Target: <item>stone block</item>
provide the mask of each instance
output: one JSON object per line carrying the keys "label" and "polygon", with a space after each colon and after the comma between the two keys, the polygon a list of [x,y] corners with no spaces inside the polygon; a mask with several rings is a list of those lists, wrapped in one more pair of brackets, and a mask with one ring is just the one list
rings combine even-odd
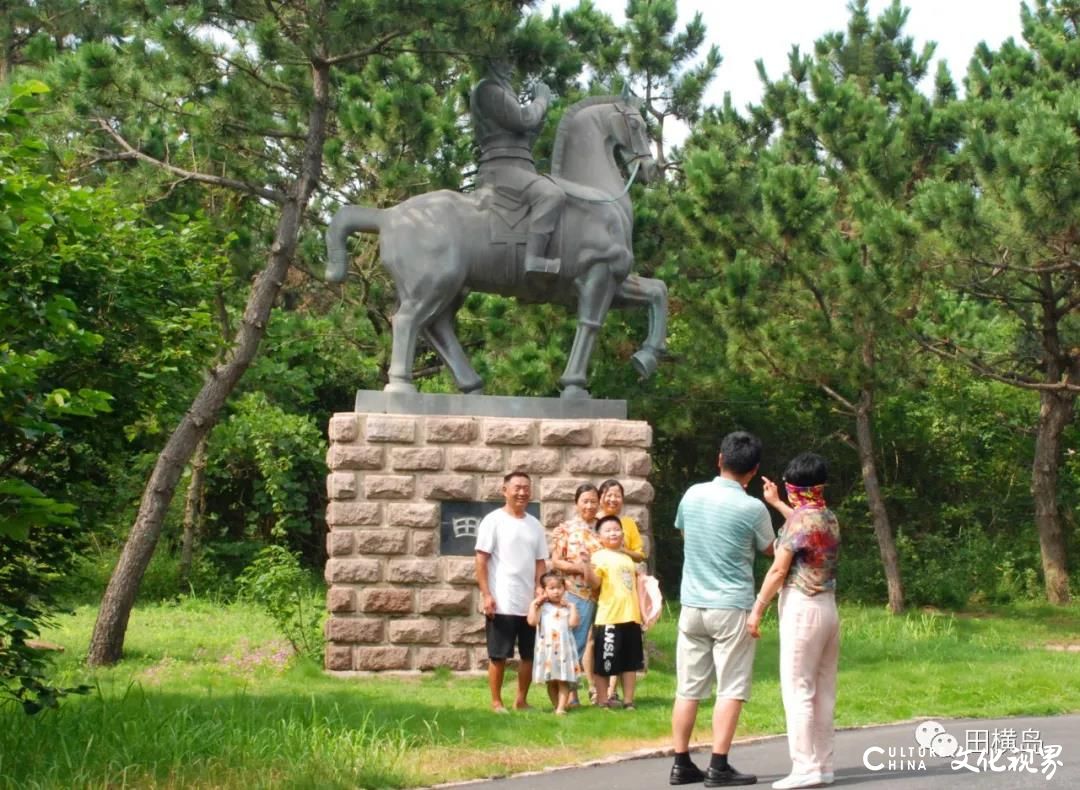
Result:
{"label": "stone block", "polygon": [[599,445],[606,447],[630,447],[647,448],[652,445],[652,427],[645,421],[604,421],[597,424],[597,432],[599,436]]}
{"label": "stone block", "polygon": [[358,611],[369,613],[402,614],[410,614],[413,610],[413,594],[411,589],[385,588],[367,588],[359,591],[357,596],[358,602],[357,607]]}
{"label": "stone block", "polygon": [[567,451],[567,468],[570,473],[592,476],[614,475],[620,473],[620,456],[617,451],[602,449],[584,449]]}
{"label": "stone block", "polygon": [[505,497],[502,492],[503,481],[501,476],[484,476],[479,480],[477,497],[479,501],[490,502],[504,502]]}
{"label": "stone block", "polygon": [[325,573],[326,582],[334,584],[360,584],[380,581],[381,571],[381,565],[378,559],[344,559],[334,558],[327,561]]}
{"label": "stone block", "polygon": [[375,554],[405,554],[408,549],[408,531],[404,529],[381,529],[379,530],[360,530],[355,533],[355,543],[357,553],[362,555]]}
{"label": "stone block", "polygon": [[[472,649],[472,662],[474,670],[486,671],[489,663],[486,647],[477,647]],[[510,661],[507,661],[507,665],[510,666]]]}
{"label": "stone block", "polygon": [[490,419],[484,423],[484,442],[489,445],[527,445],[533,443],[535,421],[523,419],[508,419],[504,420]]}
{"label": "stone block", "polygon": [[396,447],[391,449],[391,467],[397,471],[440,471],[444,465],[444,457],[442,448],[424,447]]}
{"label": "stone block", "polygon": [[354,542],[354,537],[351,530],[335,530],[328,533],[326,539],[328,555],[332,557],[350,556],[353,552]]}
{"label": "stone block", "polygon": [[412,527],[427,527],[431,528],[438,527],[440,522],[440,506],[436,503],[394,503],[389,505],[388,521],[391,526]]}
{"label": "stone block", "polygon": [[474,442],[478,435],[478,423],[475,418],[463,417],[428,417],[426,423],[426,437],[428,442],[466,444]]}
{"label": "stone block", "polygon": [[417,643],[436,644],[440,642],[442,637],[442,625],[440,619],[425,618],[421,619],[390,620],[388,629],[390,642],[398,644],[405,643],[413,644]]}
{"label": "stone block", "polygon": [[456,619],[448,621],[447,632],[448,641],[452,644],[467,644],[471,645],[486,644],[485,617],[473,617],[468,619]]}
{"label": "stone block", "polygon": [[434,531],[430,530],[419,530],[412,530],[412,554],[419,557],[430,556],[436,553],[437,537]]}
{"label": "stone block", "polygon": [[327,639],[333,642],[346,643],[378,643],[385,640],[385,628],[383,620],[370,618],[331,617],[326,622],[325,631]]}
{"label": "stone block", "polygon": [[576,489],[582,482],[580,478],[546,478],[541,481],[540,489],[541,491],[541,500],[546,502],[551,500],[573,502]]}
{"label": "stone block", "polygon": [[441,667],[446,667],[454,671],[467,671],[470,667],[470,655],[468,650],[463,648],[430,648],[426,647],[416,650],[416,670],[431,670]]}
{"label": "stone block", "polygon": [[625,503],[636,504],[648,504],[653,501],[655,493],[653,488],[648,481],[639,479],[627,479],[621,482],[623,483]]}
{"label": "stone block", "polygon": [[327,524],[333,528],[355,526],[376,526],[382,524],[382,505],[378,503],[360,502],[330,502],[327,509]]}
{"label": "stone block", "polygon": [[359,435],[359,425],[357,415],[352,413],[340,413],[332,416],[330,420],[328,434],[331,442],[351,442],[356,440]]}
{"label": "stone block", "polygon": [[357,491],[357,477],[355,473],[351,472],[332,472],[327,477],[327,495],[330,500],[348,500],[355,499]]}
{"label": "stone block", "polygon": [[380,442],[411,443],[415,441],[416,433],[416,422],[413,418],[384,415],[368,414],[365,421],[365,437],[370,442]]}
{"label": "stone block", "polygon": [[325,655],[325,668],[330,671],[352,671],[353,648],[349,645],[330,644],[326,646]]}
{"label": "stone block", "polygon": [[387,570],[387,581],[406,584],[429,584],[438,581],[439,571],[437,559],[412,559],[410,560],[395,560],[391,561]]}
{"label": "stone block", "polygon": [[445,581],[454,584],[476,584],[475,559],[471,557],[442,557]]}
{"label": "stone block", "polygon": [[449,615],[469,615],[474,613],[472,591],[453,589],[451,590],[421,590],[418,595],[417,611],[422,614]]}
{"label": "stone block", "polygon": [[561,451],[552,449],[531,449],[527,450],[512,450],[508,469],[515,470],[522,470],[531,474],[550,475],[558,472],[562,464]]}
{"label": "stone block", "polygon": [[540,444],[547,446],[590,446],[593,441],[593,435],[592,424],[584,421],[566,420],[545,421],[540,422]]}
{"label": "stone block", "polygon": [[632,518],[636,522],[643,537],[650,527],[650,513],[647,507],[639,505],[627,505],[623,510],[623,514]]}
{"label": "stone block", "polygon": [[378,470],[384,467],[384,452],[382,446],[373,446],[354,444],[335,444],[330,446],[326,456],[326,464],[331,471],[348,470]]}
{"label": "stone block", "polygon": [[650,454],[643,450],[632,449],[624,451],[623,456],[624,470],[625,474],[640,477],[646,477],[650,474],[652,467],[652,463]]}
{"label": "stone block", "polygon": [[422,499],[448,500],[463,500],[470,501],[476,499],[477,483],[475,476],[470,475],[425,475],[420,477],[419,492]]}
{"label": "stone block", "polygon": [[541,522],[546,529],[553,529],[570,517],[573,509],[561,505],[544,502],[541,506]]}
{"label": "stone block", "polygon": [[358,671],[373,671],[404,670],[409,669],[409,648],[405,647],[361,647],[355,648],[354,657],[354,668]]}
{"label": "stone block", "polygon": [[466,447],[455,447],[450,450],[450,468],[457,471],[490,472],[498,472],[504,469],[503,454],[501,450],[492,448]]}
{"label": "stone block", "polygon": [[354,591],[348,587],[339,587],[335,586],[330,588],[327,592],[327,610],[334,613],[347,613],[355,611],[355,598]]}
{"label": "stone block", "polygon": [[369,499],[410,499],[414,493],[414,481],[412,476],[404,475],[380,475],[370,474],[364,476],[364,489],[365,497]]}

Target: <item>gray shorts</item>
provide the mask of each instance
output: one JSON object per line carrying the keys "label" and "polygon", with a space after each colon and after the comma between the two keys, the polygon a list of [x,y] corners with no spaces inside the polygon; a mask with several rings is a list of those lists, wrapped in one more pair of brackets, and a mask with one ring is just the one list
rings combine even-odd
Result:
{"label": "gray shorts", "polygon": [[756,642],[747,632],[746,623],[749,612],[741,609],[705,609],[683,606],[680,614],[677,647],[677,685],[676,696],[683,699],[700,700],[708,698],[715,679],[717,698],[749,701]]}

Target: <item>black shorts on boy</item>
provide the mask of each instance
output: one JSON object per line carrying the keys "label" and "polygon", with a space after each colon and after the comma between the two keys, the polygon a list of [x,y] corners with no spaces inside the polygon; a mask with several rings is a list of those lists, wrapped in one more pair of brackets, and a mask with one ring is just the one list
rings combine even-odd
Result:
{"label": "black shorts on boy", "polygon": [[593,650],[595,674],[608,677],[631,671],[636,672],[644,669],[644,657],[641,626],[634,622],[595,626],[593,634],[594,642]]}

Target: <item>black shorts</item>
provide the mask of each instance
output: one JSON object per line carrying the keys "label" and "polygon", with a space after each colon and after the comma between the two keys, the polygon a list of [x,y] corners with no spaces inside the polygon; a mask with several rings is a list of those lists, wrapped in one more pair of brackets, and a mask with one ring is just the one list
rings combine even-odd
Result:
{"label": "black shorts", "polygon": [[644,670],[644,657],[641,626],[635,622],[594,626],[593,636],[594,640],[593,651],[595,674],[608,677],[626,672]]}
{"label": "black shorts", "polygon": [[485,627],[488,655],[489,659],[494,661],[512,658],[514,654],[514,646],[516,641],[521,661],[532,661],[534,655],[536,628],[528,625],[526,616],[496,614],[486,620]]}

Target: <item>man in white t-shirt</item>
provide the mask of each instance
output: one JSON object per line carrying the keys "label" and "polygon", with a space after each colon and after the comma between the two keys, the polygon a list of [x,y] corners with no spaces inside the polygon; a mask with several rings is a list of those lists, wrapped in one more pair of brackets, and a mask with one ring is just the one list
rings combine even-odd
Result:
{"label": "man in white t-shirt", "polygon": [[513,656],[516,641],[521,661],[518,671],[518,688],[514,709],[527,709],[527,695],[531,683],[535,632],[527,623],[528,608],[540,589],[539,578],[545,572],[549,551],[544,531],[539,521],[525,511],[531,497],[531,479],[525,472],[516,471],[505,475],[502,490],[506,505],[486,515],[478,526],[476,546],[476,575],[481,595],[481,608],[486,617],[486,636],[489,661],[488,675],[493,711],[506,714],[501,694],[507,660]]}

